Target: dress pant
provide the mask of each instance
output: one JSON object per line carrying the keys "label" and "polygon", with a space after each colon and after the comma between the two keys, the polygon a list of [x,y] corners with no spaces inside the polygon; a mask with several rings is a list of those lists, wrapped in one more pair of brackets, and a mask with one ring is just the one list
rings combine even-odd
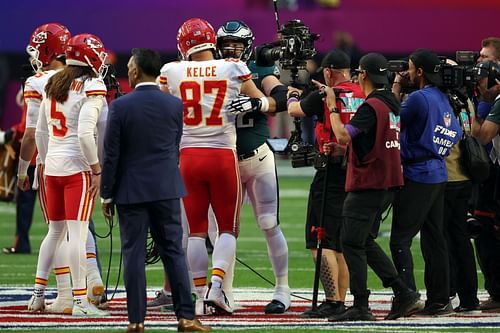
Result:
{"label": "dress pant", "polygon": [[[30,253],[31,249],[29,237],[29,231],[32,223],[37,191],[31,189],[25,192],[18,189],[16,203],[16,239],[13,247],[17,253]],[[33,184],[35,166],[30,165],[27,172],[31,184]]]}
{"label": "dress pant", "polygon": [[166,270],[172,289],[174,308],[177,318],[194,319],[194,308],[191,297],[190,282],[182,242],[181,207],[179,198],[159,201],[135,204],[117,204],[119,218],[120,231],[124,264],[124,281],[127,294],[127,307],[129,322],[134,323],[144,322],[146,311],[146,286],[145,265],[146,247],[148,228],[159,252],[166,265]]}

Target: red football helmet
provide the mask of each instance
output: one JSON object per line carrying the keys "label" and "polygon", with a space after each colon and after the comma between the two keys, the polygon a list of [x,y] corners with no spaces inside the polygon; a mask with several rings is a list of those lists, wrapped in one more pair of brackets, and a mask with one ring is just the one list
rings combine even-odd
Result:
{"label": "red football helmet", "polygon": [[107,56],[103,43],[97,36],[90,34],[80,34],[71,38],[68,42],[66,48],[66,61],[67,65],[80,66],[89,66],[98,75],[105,76],[104,71],[108,67],[104,64]]}
{"label": "red football helmet", "polygon": [[216,38],[215,32],[211,24],[204,20],[199,18],[192,18],[183,23],[181,27],[179,28],[177,38],[178,49],[181,55],[184,60],[189,60],[189,58],[193,53],[209,49],[213,49],[215,52]]}
{"label": "red football helmet", "polygon": [[49,65],[52,60],[64,54],[66,44],[71,36],[70,33],[66,27],[58,23],[49,23],[40,26],[33,32],[26,50],[32,59],[32,65],[35,71],[39,70],[43,67]]}

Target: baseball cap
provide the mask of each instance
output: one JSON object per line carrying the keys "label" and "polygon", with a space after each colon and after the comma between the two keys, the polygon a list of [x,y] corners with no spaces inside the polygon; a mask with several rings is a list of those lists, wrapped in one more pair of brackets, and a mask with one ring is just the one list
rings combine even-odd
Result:
{"label": "baseball cap", "polygon": [[388,69],[388,63],[386,58],[382,54],[376,53],[369,53],[360,58],[360,67],[367,72],[368,77],[373,83],[380,84],[389,85],[388,75],[387,77]]}
{"label": "baseball cap", "polygon": [[429,49],[418,49],[411,54],[409,58],[413,63],[417,69],[420,68],[424,71],[424,77],[431,83],[437,85],[441,85],[442,81],[440,73],[440,68],[441,62],[438,56]]}
{"label": "baseball cap", "polygon": [[323,59],[321,63],[321,67],[317,69],[319,70],[317,71],[321,71],[325,68],[340,69],[349,69],[350,67],[350,59],[348,55],[346,53],[339,49],[334,49],[328,53]]}

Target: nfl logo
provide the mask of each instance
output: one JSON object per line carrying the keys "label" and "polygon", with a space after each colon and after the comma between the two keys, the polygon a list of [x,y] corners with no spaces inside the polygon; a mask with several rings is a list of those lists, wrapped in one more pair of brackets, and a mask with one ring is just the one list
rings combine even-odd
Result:
{"label": "nfl logo", "polygon": [[447,111],[444,115],[444,122],[446,127],[449,127],[451,124],[451,114],[448,112]]}

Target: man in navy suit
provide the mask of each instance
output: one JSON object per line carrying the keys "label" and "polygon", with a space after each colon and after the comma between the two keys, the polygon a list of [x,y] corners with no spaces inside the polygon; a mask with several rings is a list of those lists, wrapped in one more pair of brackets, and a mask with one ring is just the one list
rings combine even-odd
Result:
{"label": "man in navy suit", "polygon": [[204,326],[194,318],[194,308],[191,297],[190,284],[184,252],[181,245],[182,232],[180,198],[185,195],[185,190],[178,166],[178,148],[182,133],[183,121],[183,105],[180,99],[162,92],[155,83],[155,78],[160,74],[161,61],[157,52],[146,49],[134,49],[128,64],[129,83],[135,90],[113,102],[109,111],[107,129],[104,144],[104,158],[101,183],[101,196],[103,200],[103,212],[106,217],[111,217],[114,203],[117,207],[124,263],[124,279],[127,296],[128,317],[130,322],[126,332],[143,332],[146,309],[146,291],[145,262],[147,233],[149,229],[160,253],[167,265],[167,274],[172,286],[172,293],[176,315],[179,321],[177,331],[209,331],[210,327]]}

